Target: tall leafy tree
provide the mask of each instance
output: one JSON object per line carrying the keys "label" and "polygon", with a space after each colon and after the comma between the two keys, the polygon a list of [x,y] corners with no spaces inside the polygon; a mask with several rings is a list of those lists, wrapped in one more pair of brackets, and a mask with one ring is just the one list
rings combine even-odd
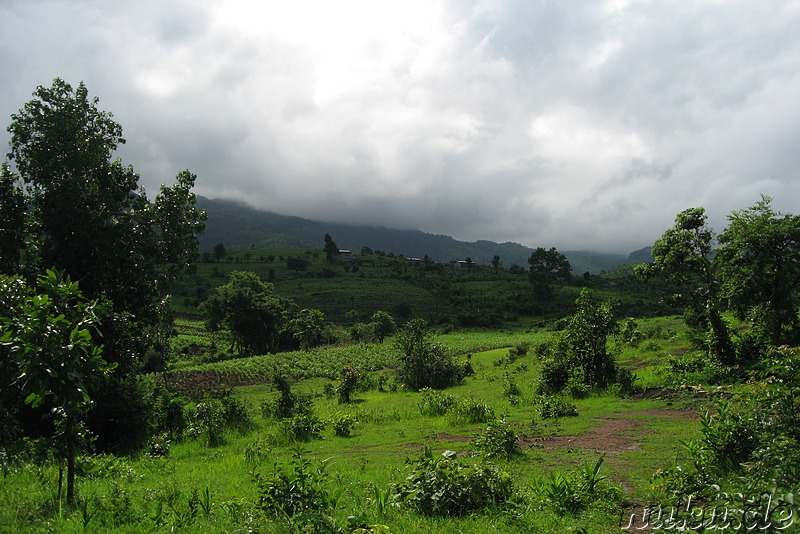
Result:
{"label": "tall leafy tree", "polygon": [[692,326],[703,328],[707,331],[709,351],[725,364],[734,363],[735,357],[734,349],[731,342],[729,328],[722,315],[719,272],[714,260],[714,250],[715,238],[713,231],[708,227],[704,208],[691,208],[677,214],[674,226],[666,231],[654,244],[651,251],[654,261],[636,267],[636,274],[644,279],[662,275],[677,286],[675,297],[687,307],[687,318],[691,319]]}
{"label": "tall leafy tree", "polygon": [[[198,256],[197,235],[204,229],[204,213],[196,209],[195,196],[191,191],[196,177],[187,170],[179,173],[173,186],[163,186],[152,202],[138,185],[138,176],[132,168],[113,158],[114,151],[125,142],[120,125],[114,121],[111,113],[100,109],[97,97],[91,98],[83,82],[74,88],[62,79],[55,79],[51,87],[38,87],[29,102],[12,117],[8,158],[19,174],[12,189],[17,199],[22,195],[25,207],[25,254],[20,257],[20,271],[32,275],[53,267],[80,282],[82,292],[90,299],[107,298],[108,312],[101,325],[106,359],[120,366],[114,376],[117,386],[131,379],[143,368],[146,350],[159,337],[153,335],[164,318],[162,300],[167,282]],[[129,436],[132,425],[117,406],[113,415],[99,417],[109,422],[116,419],[118,428],[108,428],[106,434],[124,435],[120,426],[125,424]],[[116,401],[121,398],[120,390],[112,388],[104,398]],[[102,408],[102,391],[98,398],[98,411]],[[130,414],[139,413],[145,407],[137,406]],[[138,393],[127,396],[137,403]],[[12,226],[3,220],[3,230]]]}
{"label": "tall leafy tree", "polygon": [[325,331],[326,321],[324,313],[316,309],[301,309],[289,322],[288,326],[292,333],[292,336],[299,342],[302,349],[306,351],[315,346],[321,343]]}
{"label": "tall leafy tree", "polygon": [[228,283],[218,287],[202,306],[205,313],[208,328],[215,331],[225,328],[231,335],[232,348],[240,353],[249,355],[270,352],[276,349],[280,333],[285,323],[285,304],[275,295],[272,284],[262,282],[255,273],[246,271],[234,271],[230,273]]}
{"label": "tall leafy tree", "polygon": [[25,245],[24,235],[25,231],[25,197],[14,175],[7,164],[3,164],[0,170],[0,273],[13,274],[19,269],[22,251]]}
{"label": "tall leafy tree", "polygon": [[494,269],[496,275],[498,273],[501,265],[501,257],[498,255],[494,255],[491,261],[491,264]]}
{"label": "tall leafy tree", "polygon": [[396,329],[396,323],[393,317],[388,313],[379,309],[372,316],[370,325],[375,337],[379,343],[383,343],[386,337],[392,335]]}
{"label": "tall leafy tree", "polygon": [[332,263],[338,252],[338,247],[334,241],[329,233],[326,233],[324,237],[324,247],[323,249],[326,256],[326,260],[330,263]]}
{"label": "tall leafy tree", "polygon": [[717,260],[720,265],[723,282],[722,290],[732,310],[742,319],[750,319],[765,339],[766,343],[776,345],[800,343],[800,323],[798,319],[798,306],[800,302],[800,217],[774,211],[771,206],[771,198],[765,196],[757,203],[748,209],[735,211],[728,217],[729,225],[719,237],[721,246]]}
{"label": "tall leafy tree", "polygon": [[553,294],[552,287],[554,283],[570,280],[571,266],[566,256],[558,252],[554,247],[548,250],[538,247],[531,255],[528,260],[529,267],[529,280],[533,285],[535,295],[540,298],[550,298]]}

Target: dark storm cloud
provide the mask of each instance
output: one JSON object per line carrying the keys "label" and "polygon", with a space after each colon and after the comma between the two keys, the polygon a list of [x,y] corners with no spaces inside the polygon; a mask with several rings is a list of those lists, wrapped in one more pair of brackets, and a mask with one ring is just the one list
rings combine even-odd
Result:
{"label": "dark storm cloud", "polygon": [[35,87],[59,76],[75,84],[82,80],[124,127],[128,142],[118,155],[137,170],[150,193],[185,167],[198,174],[197,193],[245,200],[260,208],[322,220],[415,228],[468,240],[516,241],[528,245],[627,252],[653,242],[683,208],[703,205],[720,230],[729,211],[752,205],[762,193],[774,196],[776,208],[796,213],[800,171],[800,2],[680,2],[627,0],[559,2],[500,1],[380,3],[350,0],[337,3],[149,0],[139,2],[10,0],[0,5],[0,57],[6,74],[0,82],[0,116],[10,117],[27,100]]}

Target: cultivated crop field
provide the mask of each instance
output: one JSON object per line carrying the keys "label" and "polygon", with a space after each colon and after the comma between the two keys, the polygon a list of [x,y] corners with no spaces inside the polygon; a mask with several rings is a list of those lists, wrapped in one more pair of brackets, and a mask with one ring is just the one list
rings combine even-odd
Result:
{"label": "cultivated crop field", "polygon": [[[532,347],[549,334],[543,331],[462,332],[439,335],[434,338],[470,364],[475,373],[459,385],[440,391],[411,392],[399,387],[390,369],[398,356],[392,342],[334,347],[196,365],[186,362],[172,377],[186,395],[192,417],[183,437],[164,435],[140,455],[132,457],[85,456],[80,459],[79,506],[75,510],[58,509],[58,464],[45,461],[15,464],[4,458],[0,521],[6,531],[74,532],[304,532],[494,532],[619,532],[622,513],[659,497],[651,475],[684,453],[680,443],[698,436],[698,412],[716,397],[679,388],[653,389],[669,383],[662,370],[669,354],[686,348],[677,318],[642,321],[639,329],[652,332],[651,343],[623,349],[619,362],[641,376],[645,389],[623,397],[608,390],[546,400],[535,392],[540,362],[533,349],[521,356],[512,356],[509,348],[527,341]],[[477,467],[497,470],[508,498],[493,506],[452,515],[429,513],[412,505],[426,490],[422,474],[425,464],[458,477]],[[295,418],[291,425],[274,414],[280,395],[268,378],[278,369],[287,372],[292,395],[308,404],[307,419]],[[339,403],[337,374],[345,364],[361,373],[349,403]],[[203,386],[223,388],[217,396],[201,396],[192,376],[215,377]],[[569,487],[594,476],[595,492],[564,495]],[[308,506],[304,513],[274,512],[273,499],[285,506]],[[198,325],[182,324],[178,331],[202,343]],[[169,379],[170,372],[150,379]],[[476,485],[471,492],[490,491]]]}

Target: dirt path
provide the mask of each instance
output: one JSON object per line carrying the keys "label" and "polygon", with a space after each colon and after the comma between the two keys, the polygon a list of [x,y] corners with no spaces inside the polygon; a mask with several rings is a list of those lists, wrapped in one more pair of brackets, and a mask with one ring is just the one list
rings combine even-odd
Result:
{"label": "dirt path", "polygon": [[634,416],[652,416],[653,418],[694,420],[698,419],[696,410],[682,410],[652,409],[648,410],[621,412],[612,417],[597,418],[591,419],[601,424],[590,428],[586,432],[579,434],[542,437],[528,437],[521,439],[521,446],[525,449],[540,447],[547,449],[583,449],[594,450],[601,453],[612,454],[629,451],[639,450],[639,436],[648,431],[640,428],[643,424],[640,420],[630,418]]}

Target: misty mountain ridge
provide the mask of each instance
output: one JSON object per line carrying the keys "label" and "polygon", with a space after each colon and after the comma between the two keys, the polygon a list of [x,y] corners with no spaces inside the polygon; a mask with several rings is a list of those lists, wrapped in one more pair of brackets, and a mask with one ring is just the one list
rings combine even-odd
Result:
{"label": "misty mountain ridge", "polygon": [[[400,230],[383,227],[322,222],[256,209],[242,202],[219,199],[211,199],[197,195],[197,207],[207,212],[206,231],[200,238],[201,251],[209,251],[220,242],[229,250],[266,247],[311,248],[322,248],[324,235],[329,233],[339,248],[360,252],[362,247],[420,258],[427,256],[439,263],[469,258],[477,264],[489,265],[494,255],[499,255],[503,266],[507,268],[515,264],[527,269],[527,260],[535,249],[511,242],[499,243],[486,240],[471,242],[458,241],[450,236],[426,233],[418,230]],[[594,274],[612,269],[622,264],[651,261],[649,246],[631,253],[629,256],[585,251],[559,251],[568,258],[574,273],[590,272]],[[549,243],[545,248],[558,247]]]}

